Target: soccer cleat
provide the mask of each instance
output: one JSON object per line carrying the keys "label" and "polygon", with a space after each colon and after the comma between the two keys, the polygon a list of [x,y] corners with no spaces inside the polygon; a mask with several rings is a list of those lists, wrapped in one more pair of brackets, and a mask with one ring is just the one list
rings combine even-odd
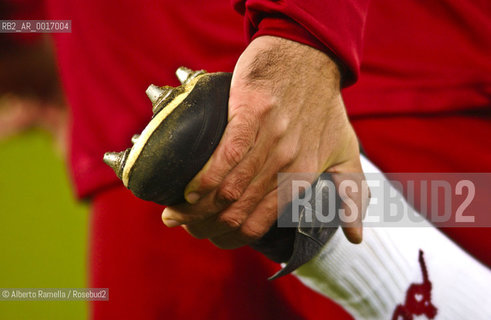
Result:
{"label": "soccer cleat", "polygon": [[[182,67],[175,72],[182,84],[175,88],[150,85],[146,92],[153,105],[153,117],[142,132],[132,137],[133,146],[122,152],[109,152],[104,155],[104,162],[110,166],[128,189],[141,199],[164,205],[172,205],[183,203],[185,187],[206,163],[219,143],[228,121],[228,100],[232,73],[206,73],[202,70],[195,71]],[[289,273],[313,258],[336,231],[339,223],[319,228],[305,222],[303,215],[300,223],[293,228],[278,228],[276,223],[265,236],[251,246],[275,262],[287,262],[285,267],[271,278],[275,278]],[[315,187],[316,193],[323,198],[321,185]],[[280,217],[288,218],[291,212],[286,210]]]}
{"label": "soccer cleat", "polygon": [[144,130],[138,135],[133,136],[132,141],[135,145],[121,153],[106,153],[104,160],[122,180],[125,186],[131,190],[137,197],[164,205],[172,205],[184,202],[184,190],[186,186],[205,164],[215,149],[219,142],[226,126],[228,117],[228,95],[231,78],[231,73],[217,73],[207,74],[202,71],[192,71],[188,69],[180,68],[180,75],[185,76],[184,84],[176,88],[150,85],[146,92],[153,105],[154,115]]}

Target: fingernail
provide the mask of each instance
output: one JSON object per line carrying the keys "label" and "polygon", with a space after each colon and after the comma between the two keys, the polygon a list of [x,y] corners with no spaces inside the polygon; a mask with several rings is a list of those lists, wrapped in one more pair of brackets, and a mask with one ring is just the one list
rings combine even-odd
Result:
{"label": "fingernail", "polygon": [[200,195],[199,194],[195,192],[191,192],[186,195],[186,201],[191,204],[195,204],[200,199]]}
{"label": "fingernail", "polygon": [[166,226],[170,228],[176,227],[181,225],[181,223],[177,221],[170,219],[164,219],[163,221]]}
{"label": "fingernail", "polygon": [[355,233],[352,241],[355,244],[360,244],[362,241],[363,240],[362,229],[357,229]]}
{"label": "fingernail", "polygon": [[162,218],[163,222],[166,226],[170,228],[175,227],[181,225],[181,223],[173,219],[172,218],[172,209],[166,207],[162,213]]}

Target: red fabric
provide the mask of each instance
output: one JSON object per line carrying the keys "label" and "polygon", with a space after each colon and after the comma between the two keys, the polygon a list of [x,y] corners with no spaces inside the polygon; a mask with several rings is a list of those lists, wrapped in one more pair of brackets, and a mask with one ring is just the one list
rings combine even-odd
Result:
{"label": "red fabric", "polygon": [[412,0],[372,0],[368,12],[361,75],[356,85],[344,91],[345,103],[351,115],[395,114],[414,113],[429,113],[491,108],[491,100],[491,4],[490,0],[447,0],[443,1],[437,0],[416,1]]}
{"label": "red fabric", "polygon": [[251,40],[264,35],[276,36],[285,38],[287,34],[288,39],[311,46],[321,51],[330,53],[329,49],[321,42],[300,25],[287,17],[279,15],[280,16],[267,16],[260,21],[258,25],[258,30],[251,38]]}
{"label": "red fabric", "polygon": [[[417,115],[366,117],[352,117],[352,123],[369,158],[379,166],[382,171],[390,173],[407,172],[491,172],[491,147],[488,141],[491,136],[491,110],[476,114],[468,113],[455,113],[431,115]],[[491,237],[488,228],[445,228],[441,230],[467,251],[488,266],[491,266]],[[469,212],[476,217],[490,212]]]}
{"label": "red fabric", "polygon": [[[346,1],[287,0],[231,0],[235,8],[245,16],[246,32],[249,40],[256,34],[261,35],[267,34],[279,36],[296,41],[307,30],[316,40],[305,38],[301,42],[318,48],[320,43],[339,59],[346,72],[343,78],[343,85],[349,85],[355,82],[359,74],[359,69],[361,58],[363,30],[367,12],[368,0]],[[283,24],[288,26],[277,25],[268,21],[262,21],[278,17],[288,17]]]}
{"label": "red fabric", "polygon": [[[129,148],[131,135],[141,131],[151,116],[151,106],[144,93],[149,83],[178,85],[173,72],[181,65],[211,71],[232,71],[236,60],[247,44],[243,39],[243,20],[225,0],[196,0],[179,3],[169,0],[138,2],[131,0],[108,1],[90,0],[47,0],[50,19],[72,19],[72,33],[54,35],[62,80],[71,112],[70,163],[77,194],[81,197],[93,196],[95,200],[92,221],[91,286],[110,288],[110,301],[94,303],[94,315],[99,319],[187,318],[192,317],[266,319],[283,317],[326,318],[343,319],[342,312],[325,299],[321,299],[290,278],[268,283],[263,279],[273,271],[272,264],[247,248],[236,251],[219,251],[205,241],[195,241],[178,229],[165,229],[160,220],[160,207],[137,200],[124,190],[112,171],[101,160],[104,152]],[[345,90],[346,105],[360,136],[369,155],[386,171],[461,170],[466,167],[488,171],[489,159],[478,142],[489,123],[476,120],[468,123],[457,116],[450,122],[436,116],[430,120],[417,116],[405,118],[400,114],[490,108],[489,5],[487,0],[409,1],[372,0],[367,19],[366,42],[359,85]],[[248,0],[234,2],[245,14],[248,37],[270,34],[291,38],[335,54],[349,70],[348,79],[355,80],[361,59],[361,42],[367,1]],[[467,249],[485,260],[491,249],[484,235],[475,242],[476,229],[447,231]],[[459,151],[464,146],[472,157],[463,156]],[[371,120],[362,116],[379,114]],[[384,117],[395,113],[401,117]]]}
{"label": "red fabric", "polygon": [[268,282],[267,277],[275,273],[279,266],[247,247],[236,250],[220,250],[207,241],[192,238],[181,228],[168,229],[162,224],[160,217],[163,207],[137,199],[122,186],[98,194],[94,200],[91,225],[90,287],[109,288],[109,301],[91,303],[91,319],[240,319],[248,320],[293,319],[351,319],[339,306],[308,289],[291,276]]}
{"label": "red fabric", "polygon": [[[73,23],[73,33],[55,35],[61,74],[72,112],[71,141],[71,167],[77,193],[80,197],[86,197],[105,187],[119,183],[112,171],[101,162],[104,151],[121,150],[130,146],[130,137],[142,129],[150,117],[150,105],[143,93],[149,83],[177,85],[173,72],[180,65],[216,71],[231,71],[237,58],[246,45],[243,41],[242,18],[232,10],[224,0],[196,1],[179,7],[171,0],[135,5],[134,0],[121,0],[116,4],[105,1],[75,1],[47,0],[50,4],[49,8],[50,18],[71,19]],[[373,0],[368,12],[361,78],[358,84],[343,91],[349,115],[425,113],[489,108],[491,92],[491,42],[491,23],[487,16],[490,8],[487,0],[465,1],[449,0],[445,1]],[[366,6],[365,2],[346,1],[333,4],[328,1],[279,1],[251,0],[246,2],[234,0],[235,7],[244,13],[249,37],[270,34],[293,39],[333,53],[349,67],[353,75],[357,74],[360,57],[362,30]]]}
{"label": "red fabric", "polygon": [[51,19],[72,19],[72,34],[54,34],[61,75],[71,112],[70,161],[77,194],[81,197],[87,197],[108,186],[121,184],[112,171],[102,161],[103,154],[108,151],[119,151],[131,146],[130,137],[141,131],[151,118],[151,105],[144,91],[151,82],[157,85],[179,85],[174,72],[181,65],[196,69],[205,69],[209,71],[232,71],[236,61],[246,45],[243,36],[241,17],[233,10],[228,2],[222,0],[189,2],[179,7],[173,1],[151,1],[142,5],[133,0],[109,1],[74,1],[48,0]]}
{"label": "red fabric", "polygon": [[[265,0],[232,0],[238,10],[245,14],[246,28],[249,38],[267,34],[279,36],[313,46],[337,57],[346,69],[344,86],[350,85],[358,78],[361,59],[361,75],[359,83],[345,91],[345,100],[349,114],[354,115],[418,112],[427,113],[453,110],[489,108],[491,92],[491,21],[491,6],[488,0],[467,1],[463,0],[430,1],[392,0],[372,0],[367,12],[367,1],[320,1],[288,0],[275,1]],[[366,45],[362,51],[362,39]],[[305,32],[311,33],[306,37]]]}
{"label": "red fabric", "polygon": [[72,19],[72,34],[55,34],[56,48],[61,74],[71,113],[70,163],[78,195],[82,197],[94,196],[91,231],[91,286],[110,288],[110,302],[95,303],[93,307],[93,319],[187,319],[191,318],[238,319],[322,319],[326,312],[339,319],[350,319],[343,310],[299,284],[291,277],[272,282],[266,280],[275,268],[274,264],[247,248],[236,251],[220,251],[206,241],[196,241],[179,229],[167,229],[159,219],[162,208],[136,199],[124,189],[112,171],[102,163],[103,153],[109,150],[121,150],[131,145],[130,139],[133,134],[141,131],[151,117],[151,105],[144,93],[149,83],[178,85],[174,72],[181,64],[196,69],[204,68],[209,71],[232,71],[236,61],[246,44],[243,39],[242,20],[226,1],[196,1],[177,7],[174,2],[158,1],[139,4],[132,0],[119,0],[117,4],[104,1],[71,1],[49,0],[49,9],[52,19]]}

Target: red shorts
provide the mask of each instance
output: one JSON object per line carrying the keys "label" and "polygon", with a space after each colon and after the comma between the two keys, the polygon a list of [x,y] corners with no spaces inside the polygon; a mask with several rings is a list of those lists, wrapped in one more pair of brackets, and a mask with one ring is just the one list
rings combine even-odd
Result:
{"label": "red shorts", "polygon": [[[109,301],[92,303],[92,314],[94,319],[334,319],[351,319],[340,307],[306,288],[291,276],[273,281],[267,280],[279,267],[248,247],[229,251],[219,250],[205,240],[197,240],[188,235],[180,228],[169,229],[164,226],[160,217],[163,207],[139,200],[121,186],[101,193],[94,197],[91,226],[90,287],[109,287]],[[491,136],[490,114],[485,115],[410,116],[359,118],[351,119],[369,157],[385,172],[491,172],[491,152],[488,140]],[[444,230],[461,246],[489,265],[491,261],[491,238],[485,229],[454,229]]]}
{"label": "red shorts", "polygon": [[232,250],[219,250],[207,240],[194,239],[181,228],[166,228],[161,220],[162,206],[139,200],[122,186],[103,192],[94,198],[91,222],[90,287],[109,288],[109,301],[91,303],[92,319],[242,319],[246,320],[295,319],[326,319],[326,313],[336,319],[351,319],[343,309],[304,286],[291,275],[270,282],[266,279],[278,270],[279,266],[248,247]]}

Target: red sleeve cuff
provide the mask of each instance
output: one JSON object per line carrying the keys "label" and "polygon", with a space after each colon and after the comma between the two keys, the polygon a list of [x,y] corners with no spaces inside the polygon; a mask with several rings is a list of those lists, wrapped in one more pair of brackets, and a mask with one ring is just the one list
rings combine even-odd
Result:
{"label": "red sleeve cuff", "polygon": [[345,1],[327,0],[323,1],[303,0],[232,0],[235,9],[245,17],[246,34],[249,40],[262,35],[271,35],[285,38],[309,45],[329,54],[337,63],[341,70],[343,77],[342,85],[345,87],[354,83],[358,77],[360,66],[363,33],[368,5],[368,0]]}
{"label": "red sleeve cuff", "polygon": [[347,69],[339,59],[333,54],[332,50],[325,45],[299,24],[287,17],[278,15],[279,16],[269,16],[265,17],[259,22],[258,29],[252,36],[251,40],[264,35],[276,36],[298,42],[310,46],[327,54],[336,62],[343,76],[343,82],[344,86],[348,85],[354,82]]}
{"label": "red sleeve cuff", "polygon": [[268,35],[281,37],[307,45],[327,53],[329,53],[327,48],[317,39],[306,30],[293,20],[286,17],[279,17],[269,16],[262,19],[259,24],[258,29],[253,35],[251,40],[263,35]]}

